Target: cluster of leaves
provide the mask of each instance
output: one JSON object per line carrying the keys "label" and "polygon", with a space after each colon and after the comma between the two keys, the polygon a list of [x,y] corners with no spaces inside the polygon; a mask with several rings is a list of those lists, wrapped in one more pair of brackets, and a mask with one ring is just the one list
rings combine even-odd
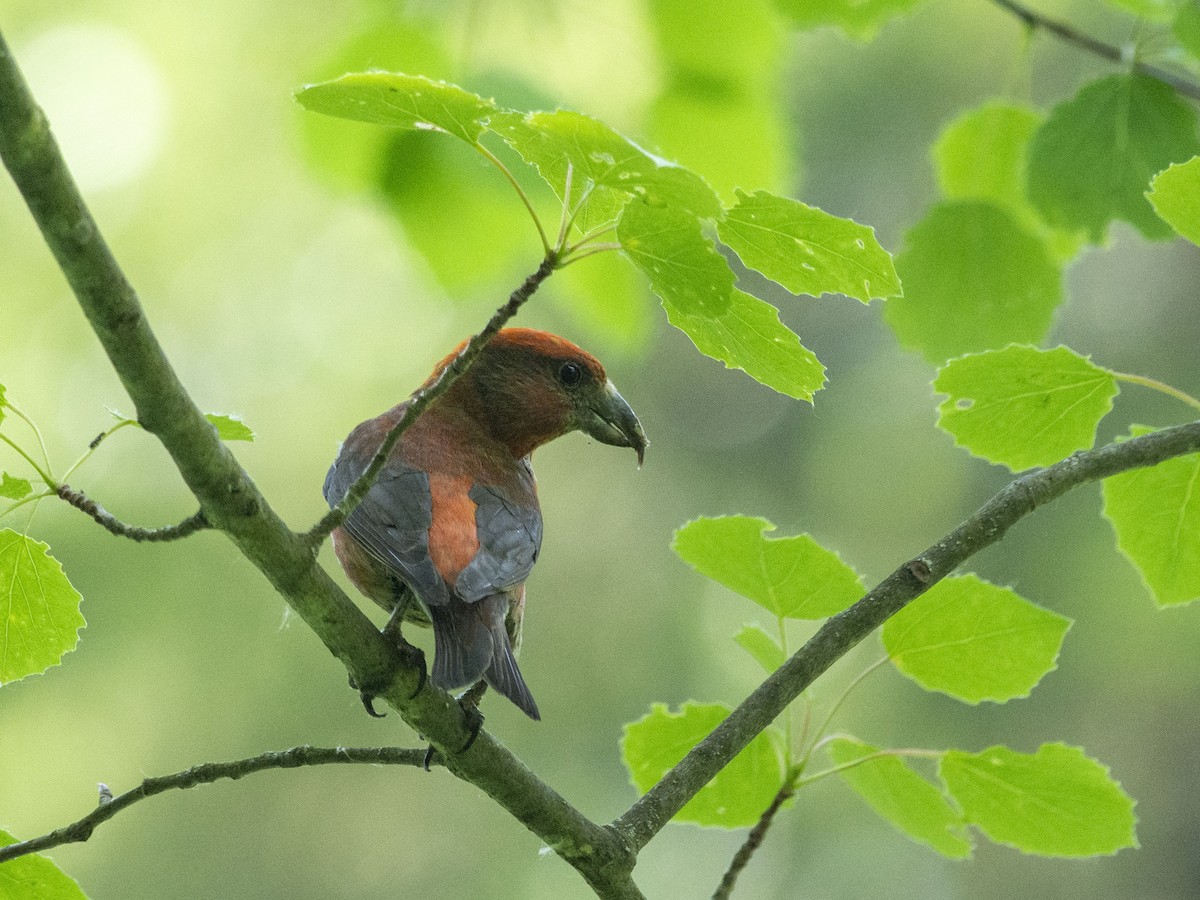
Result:
{"label": "cluster of leaves", "polygon": [[[1135,844],[1133,804],[1105,768],[1074,747],[1052,742],[1027,755],[999,745],[979,751],[880,748],[848,736],[825,734],[845,696],[833,703],[822,725],[797,738],[774,726],[760,735],[680,812],[678,819],[708,826],[739,827],[753,824],[774,797],[837,773],[884,818],[908,836],[953,859],[971,855],[970,825],[992,840],[1031,853],[1054,856],[1085,856],[1109,853]],[[850,688],[885,661],[926,690],[941,692],[966,703],[1002,702],[1026,696],[1055,666],[1070,620],[971,574],[942,580],[886,623],[880,635],[885,657],[862,673]],[[697,519],[676,532],[675,551],[696,570],[759,604],[776,619],[776,637],[757,625],[747,625],[734,638],[769,674],[783,664],[787,653],[786,620],[823,618],[848,608],[862,593],[861,581],[851,568],[808,536],[769,538],[773,525],[764,519],[734,516]],[[622,748],[635,784],[646,791],[731,711],[721,704],[686,703],[677,713],[657,704],[645,718],[626,727]],[[919,759],[936,759],[937,777],[931,782],[909,763]],[[832,764],[822,771],[810,772],[814,753],[823,749]]]}
{"label": "cluster of leaves", "polygon": [[[534,219],[545,248],[562,266],[595,253],[617,248],[647,276],[671,323],[686,333],[698,349],[785,395],[808,400],[824,385],[824,366],[780,320],[776,307],[735,287],[736,277],[725,256],[717,250],[711,230],[750,267],[794,292],[843,294],[864,301],[897,295],[900,287],[890,258],[870,229],[793,200],[765,192],[741,193],[729,208],[695,172],[650,153],[596,119],[572,111],[518,112],[453,85],[417,76],[370,71],[303,88],[296,97],[308,110],[409,131],[434,131],[460,139],[500,168],[519,192]],[[489,138],[510,148],[542,178],[562,204],[563,215],[557,240],[551,241],[523,187],[487,143]]]}

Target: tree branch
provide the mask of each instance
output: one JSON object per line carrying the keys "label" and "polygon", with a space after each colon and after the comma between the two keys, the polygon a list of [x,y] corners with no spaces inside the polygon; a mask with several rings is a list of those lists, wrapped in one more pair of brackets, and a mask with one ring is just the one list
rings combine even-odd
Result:
{"label": "tree branch", "polygon": [[820,675],[883,622],[975,554],[1001,539],[1016,521],[1074,488],[1134,468],[1151,466],[1171,458],[1200,451],[1200,420],[1080,453],[1050,467],[1015,479],[957,528],[918,557],[902,565],[857,603],[832,618],[658,783],[612,824],[638,849],[644,846],[684,805]]}
{"label": "tree branch", "polygon": [[342,524],[366,495],[386,464],[392,450],[403,434],[429,405],[463,375],[495,334],[510,320],[558,266],[559,259],[555,251],[549,249],[541,264],[510,296],[509,300],[495,312],[482,330],[471,338],[459,353],[435,378],[414,393],[400,419],[388,433],[366,469],[351,486],[343,500],[312,527],[305,537],[315,549],[336,528]]}
{"label": "tree branch", "polygon": [[748,834],[746,839],[733,858],[718,887],[714,893],[712,900],[729,900],[738,878],[754,854],[760,846],[777,813],[784,803],[795,794],[796,781],[800,774],[798,768],[790,774],[758,821]]}
{"label": "tree branch", "polygon": [[[267,770],[336,764],[355,764],[423,766],[426,750],[389,747],[377,748],[320,748],[304,745],[229,762],[201,764],[171,775],[147,778],[138,787],[114,797],[101,784],[101,801],[93,811],[75,822],[39,837],[0,847],[0,863],[65,844],[88,841],[96,827],[139,801],[175,789],[185,789],[226,779],[237,780],[247,775]],[[435,756],[433,762],[441,765],[441,759]]]}
{"label": "tree branch", "polygon": [[1162,68],[1133,59],[1121,48],[1096,39],[1079,31],[1069,24],[1048,17],[1014,0],[991,0],[994,4],[1016,16],[1030,29],[1045,31],[1066,42],[1072,44],[1117,64],[1130,62],[1134,71],[1156,79],[1170,86],[1180,93],[1200,102],[1200,85]]}
{"label": "tree branch", "polygon": [[88,515],[112,534],[124,537],[140,542],[165,542],[185,538],[197,532],[211,527],[202,510],[174,525],[150,529],[129,525],[119,520],[81,492],[73,489],[65,484],[60,484],[55,491],[60,498]]}
{"label": "tree branch", "polygon": [[427,684],[418,692],[422,675],[416,667],[402,666],[396,649],[318,564],[308,537],[290,531],[221,441],[179,381],[147,321],[137,297],[103,239],[62,158],[45,117],[35,103],[5,41],[0,34],[0,154],[136,409],[138,421],[163,444],[212,527],[220,529],[263,574],[342,663],[357,684],[386,685],[377,695],[398,710],[405,722],[436,746],[451,773],[481,789],[579,871],[601,897],[641,898],[630,876],[636,856],[632,847],[614,829],[594,824],[537,777],[486,731],[465,751],[471,729],[461,706],[448,694]]}

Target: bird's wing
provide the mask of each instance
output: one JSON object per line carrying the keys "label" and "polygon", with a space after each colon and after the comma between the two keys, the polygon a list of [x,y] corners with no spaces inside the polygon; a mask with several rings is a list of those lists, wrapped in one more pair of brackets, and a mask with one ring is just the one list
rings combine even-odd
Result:
{"label": "bird's wing", "polygon": [[508,590],[524,582],[529,575],[536,560],[542,540],[542,520],[532,472],[526,460],[520,460],[520,476],[513,485],[497,486],[476,484],[469,490],[469,496],[476,506],[475,521],[479,550],[459,574],[455,583],[455,593],[469,602],[475,602],[487,596]]}
{"label": "bird's wing", "polygon": [[[449,602],[449,588],[434,566],[429,553],[429,530],[432,523],[432,501],[428,474],[420,470],[403,466],[393,459],[343,525],[344,529],[373,556],[398,574],[427,606],[438,606]],[[324,495],[331,507],[340,501],[365,467],[347,464],[340,456],[328,472],[324,487]]]}

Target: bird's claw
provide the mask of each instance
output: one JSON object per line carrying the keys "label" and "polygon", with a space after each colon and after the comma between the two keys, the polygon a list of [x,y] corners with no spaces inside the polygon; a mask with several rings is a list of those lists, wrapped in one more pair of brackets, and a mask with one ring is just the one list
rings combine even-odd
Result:
{"label": "bird's claw", "polygon": [[[481,680],[458,699],[459,704],[464,714],[466,728],[468,732],[467,740],[457,753],[465,753],[472,747],[481,732],[485,719],[478,706],[488,686]],[[431,743],[427,748],[423,762],[423,768],[429,772],[436,750]]]}
{"label": "bird's claw", "polygon": [[[407,698],[411,700],[415,698],[424,688],[428,679],[428,674],[423,651],[419,648],[406,642],[396,632],[394,636],[396,640],[396,646],[403,664],[408,667],[414,667],[419,669],[419,675],[417,685],[413,692]],[[361,686],[357,682],[351,675],[349,681],[351,687],[359,692],[362,704],[367,713],[374,718],[384,718],[387,714],[376,711],[373,704],[380,691]]]}

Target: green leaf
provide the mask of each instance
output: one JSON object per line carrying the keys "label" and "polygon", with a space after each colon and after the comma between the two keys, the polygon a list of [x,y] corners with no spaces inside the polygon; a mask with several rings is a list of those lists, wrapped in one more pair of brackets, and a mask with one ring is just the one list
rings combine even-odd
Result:
{"label": "green leaf", "polygon": [[921,0],[776,0],[776,6],[786,15],[790,17],[798,28],[809,29],[825,25],[837,25],[850,37],[862,41],[871,41],[887,20],[907,12],[918,4]]}
{"label": "green leaf", "polygon": [[[749,826],[757,822],[783,784],[782,734],[772,726],[759,734],[710,782],[693,797],[674,818],[678,821],[733,829]],[[728,716],[731,710],[723,705],[686,702],[677,713],[671,713],[665,704],[653,704],[650,714],[625,726],[621,753],[633,783],[642,794],[648,791],[697,744]]]}
{"label": "green leaf", "polygon": [[794,200],[759,191],[751,195],[737,190],[738,202],[718,224],[718,233],[722,241],[737,253],[746,265],[779,283],[793,293],[819,296],[825,293],[840,293],[864,302],[895,296],[900,293],[900,285],[890,255],[879,245],[871,228],[832,215]]}
{"label": "green leaf", "polygon": [[735,642],[749,653],[762,667],[769,674],[777,670],[785,661],[784,651],[776,640],[757,624],[747,624],[734,637]]}
{"label": "green leaf", "polygon": [[653,291],[661,298],[670,323],[686,333],[700,351],[746,373],[764,385],[794,398],[808,400],[824,385],[824,367],[779,320],[778,311],[768,303],[732,288],[733,274],[723,257],[702,233],[698,219],[684,211],[632,201],[624,210],[618,226],[618,238],[626,255],[649,277]]}
{"label": "green leaf", "polygon": [[1063,346],[1047,351],[1025,346],[1010,346],[1004,349],[969,355],[951,361],[939,370],[933,384],[935,391],[949,395],[939,406],[938,427],[954,436],[955,443],[976,456],[1008,466],[1015,471],[1052,464],[1094,444],[1098,422],[1112,409],[1112,401],[1119,389],[1111,373]]}
{"label": "green leaf", "polygon": [[[65,874],[48,858],[39,854],[28,854],[0,865],[0,896],[9,900],[88,900],[76,881]],[[19,842],[10,834],[0,829],[0,848]]]}
{"label": "green leaf", "polygon": [[1026,191],[1028,143],[1045,116],[1027,107],[992,101],[966,112],[944,128],[933,148],[940,188],[946,199],[989,201],[1009,211],[1025,229],[1046,241],[1057,259],[1069,259],[1079,251],[1082,235],[1049,228],[1029,201]]}
{"label": "green leaf", "polygon": [[904,295],[887,303],[883,314],[903,345],[920,352],[928,361],[936,364],[963,353],[998,348],[1010,343],[1038,343],[1048,332],[1055,309],[1062,300],[1061,274],[1045,243],[1022,227],[1006,209],[980,201],[955,201],[936,205],[906,235],[904,251],[896,257],[896,268],[904,287]]}
{"label": "green leaf", "polygon": [[6,472],[0,474],[0,498],[19,500],[32,492],[32,486],[29,481],[11,476]]}
{"label": "green leaf", "polygon": [[[1103,483],[1104,513],[1115,530],[1119,549],[1140,572],[1145,583],[1160,606],[1171,606],[1200,599],[1200,454],[1193,454],[1164,461],[1152,467],[1135,469],[1105,479]],[[1130,436],[1134,437],[1155,430],[1144,426],[1132,426]]]}
{"label": "green leaf", "polygon": [[80,596],[67,579],[58,561],[49,555],[48,546],[9,529],[1,529],[0,534],[0,685],[42,672],[60,662],[62,656],[77,646],[78,630],[86,624],[79,611]]}
{"label": "green leaf", "polygon": [[0,384],[0,422],[3,422],[5,416],[4,409],[6,405],[5,394],[5,388],[3,384]]}
{"label": "green leaf", "polygon": [[214,413],[206,413],[205,417],[216,429],[221,441],[254,441],[256,436],[253,430],[239,417]]}
{"label": "green leaf", "polygon": [[949,792],[964,813],[966,821],[980,828],[990,839],[1028,853],[1059,857],[1082,857],[1111,854],[1125,847],[1137,847],[1133,802],[1101,764],[1086,756],[1081,749],[1058,743],[1044,745],[1034,754],[1021,754],[1000,745],[975,754],[949,750],[940,762],[939,773]]}
{"label": "green leaf", "polygon": [[1180,46],[1196,60],[1200,60],[1200,0],[1186,0],[1179,9],[1173,25],[1173,33]]}
{"label": "green leaf", "polygon": [[1034,686],[1053,669],[1071,620],[1029,602],[1009,589],[998,587],[972,575],[942,579],[885,623],[881,639],[895,667],[926,689],[940,691],[970,704],[988,700],[999,702],[1027,696]]}
{"label": "green leaf", "polygon": [[497,109],[494,103],[455,85],[419,76],[381,72],[347,74],[331,81],[307,86],[294,93],[296,100],[308,110],[331,116],[382,125],[406,130],[437,131],[452,135],[474,145]]}
{"label": "green leaf", "polygon": [[536,169],[561,199],[565,196],[567,171],[571,167],[572,203],[578,203],[585,191],[591,191],[582,224],[586,226],[612,221],[629,197],[636,196],[655,206],[671,206],[691,213],[693,217],[712,218],[720,213],[720,204],[714,192],[698,175],[683,167],[651,154],[600,121],[570,110],[558,110],[553,112],[511,113],[494,117],[490,127]]}
{"label": "green leaf", "polygon": [[776,527],[766,519],[746,516],[730,516],[714,518],[699,518],[680,528],[675,534],[673,548],[680,557],[702,574],[759,604],[776,616],[809,619],[823,618],[842,611],[861,597],[864,591],[860,577],[834,553],[822,547],[809,534],[786,538],[767,538],[764,533]]}
{"label": "green leaf", "polygon": [[[902,833],[950,858],[964,859],[971,857],[972,845],[961,815],[953,808],[942,791],[919,775],[900,756],[883,756],[843,770],[837,774],[870,805],[873,810]],[[829,742],[828,751],[833,762],[840,766],[878,752],[879,748],[851,739],[839,738]]]}
{"label": "green leaf", "polygon": [[1181,235],[1196,244],[1200,244],[1200,155],[1184,163],[1175,163],[1154,177],[1147,197],[1158,215],[1167,222]]}
{"label": "green leaf", "polygon": [[1172,230],[1157,217],[1144,195],[1152,176],[1174,162],[1184,161],[1200,152],[1195,111],[1168,86],[1150,77],[1135,74],[1109,76],[1084,86],[1075,97],[1057,106],[1034,136],[1029,151],[1029,194],[1048,223],[1070,229],[1085,229],[1094,243],[1102,241],[1111,220],[1127,220],[1151,240],[1171,237]]}
{"label": "green leaf", "polygon": [[[448,75],[452,71],[445,48],[446,40],[437,21],[433,17],[406,16],[396,10],[352,34],[326,57],[313,72],[315,82],[370,68],[399,72],[420,72],[433,77]],[[357,192],[370,191],[377,185],[381,162],[394,134],[387,129],[368,127],[346,127],[345,121],[322,115],[304,115],[297,118],[305,159],[332,185]]]}

